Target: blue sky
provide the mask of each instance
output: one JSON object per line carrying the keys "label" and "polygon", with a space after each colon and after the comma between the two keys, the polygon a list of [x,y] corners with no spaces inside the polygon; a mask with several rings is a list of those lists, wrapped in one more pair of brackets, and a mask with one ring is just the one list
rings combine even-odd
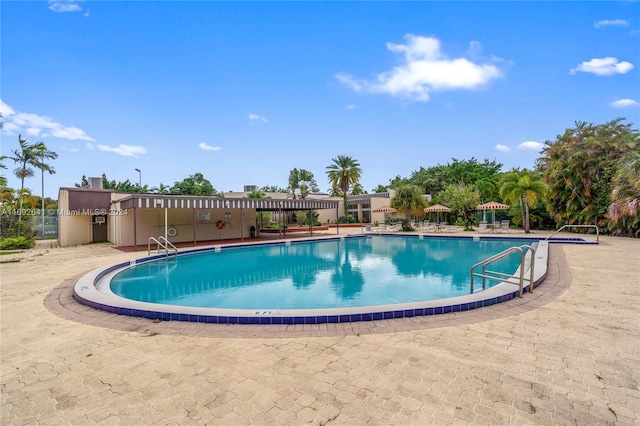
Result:
{"label": "blue sky", "polygon": [[[363,172],[361,182],[367,191],[399,175],[407,178],[412,171],[457,159],[486,158],[502,163],[505,171],[515,167],[533,167],[542,145],[579,121],[602,123],[623,116],[637,128],[640,116],[640,4],[636,2],[221,2],[1,1],[1,64],[2,156],[18,148],[18,133],[31,142],[43,141],[58,154],[54,175],[45,175],[46,196],[56,198],[59,186],[73,186],[83,175],[138,182],[140,168],[143,185],[171,184],[199,171],[220,191],[240,191],[244,185],[287,185],[289,171],[295,167],[312,171],[322,190],[329,190],[325,169],[337,155],[349,155],[360,162]],[[12,161],[5,161],[8,184],[19,189]],[[40,195],[39,173],[25,184]]]}

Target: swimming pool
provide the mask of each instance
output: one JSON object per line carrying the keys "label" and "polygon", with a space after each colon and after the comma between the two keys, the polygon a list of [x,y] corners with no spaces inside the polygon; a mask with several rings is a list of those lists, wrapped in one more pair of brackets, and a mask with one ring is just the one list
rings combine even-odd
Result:
{"label": "swimming pool", "polygon": [[[469,271],[473,264],[510,246],[526,244],[532,240],[483,238],[432,238],[392,236],[367,236],[351,238],[334,238],[321,241],[280,242],[248,247],[228,247],[205,250],[187,250],[176,258],[153,257],[126,264],[113,265],[89,273],[75,284],[74,297],[82,303],[112,312],[155,319],[223,323],[271,324],[294,324],[357,321],[427,315],[473,309],[512,299],[517,294],[513,284],[501,283],[480,293],[469,294]],[[499,267],[511,274],[518,267],[519,257],[515,256]]]}
{"label": "swimming pool", "polygon": [[[218,252],[210,251],[184,256],[166,258],[128,268],[115,275],[111,280],[110,288],[113,293],[124,298],[145,302],[197,307],[236,309],[311,309],[379,305],[414,302],[461,296],[469,293],[469,270],[475,263],[514,245],[513,241],[498,240],[416,239],[374,236],[370,238],[357,238],[315,241],[273,246],[256,246]],[[518,256],[511,256],[495,264],[492,269],[511,274],[517,269],[520,260]]]}

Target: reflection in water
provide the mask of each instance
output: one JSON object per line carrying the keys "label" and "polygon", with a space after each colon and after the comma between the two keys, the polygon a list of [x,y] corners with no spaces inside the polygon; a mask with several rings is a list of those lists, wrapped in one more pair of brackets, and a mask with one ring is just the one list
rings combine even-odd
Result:
{"label": "reflection in water", "polygon": [[[468,293],[470,267],[478,261],[512,246],[527,243],[520,241],[473,241],[469,239],[425,239],[375,236],[371,238],[359,238],[284,245],[271,245],[196,254],[137,265],[118,274],[110,286],[115,293],[127,298],[149,302],[193,306],[252,309],[294,309],[387,304],[436,299]],[[516,255],[497,264],[502,272],[513,273],[519,260]]]}
{"label": "reflection in water", "polygon": [[[354,260],[358,260],[358,254],[353,255],[356,259],[350,259],[352,245],[345,240],[343,250],[335,250],[338,257],[342,251],[344,255],[342,259],[337,259],[336,268],[332,275],[332,288],[335,292],[337,296],[344,300],[353,300],[357,294],[362,291],[365,281],[361,271],[357,266],[354,267]],[[355,248],[359,248],[357,252],[362,256],[365,254],[361,243]]]}

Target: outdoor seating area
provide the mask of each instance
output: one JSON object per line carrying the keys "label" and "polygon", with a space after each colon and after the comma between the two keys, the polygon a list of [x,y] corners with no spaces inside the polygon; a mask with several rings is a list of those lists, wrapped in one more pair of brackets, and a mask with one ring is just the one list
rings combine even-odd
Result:
{"label": "outdoor seating area", "polygon": [[375,225],[371,227],[371,231],[375,233],[396,232],[402,231],[402,224],[401,222],[397,222],[393,224],[385,224]]}
{"label": "outdoor seating area", "polygon": [[478,226],[476,227],[475,231],[479,233],[504,233],[502,232],[509,233],[510,231],[510,220],[504,220],[488,223],[485,221],[480,221]]}

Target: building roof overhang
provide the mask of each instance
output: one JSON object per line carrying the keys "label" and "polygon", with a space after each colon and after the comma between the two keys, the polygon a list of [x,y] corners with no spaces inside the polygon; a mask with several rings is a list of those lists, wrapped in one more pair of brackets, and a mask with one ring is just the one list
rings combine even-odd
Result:
{"label": "building roof overhang", "polygon": [[333,200],[274,199],[236,198],[225,198],[210,196],[173,195],[157,194],[129,194],[124,197],[112,201],[112,203],[120,203],[120,209],[135,208],[157,208],[180,209],[186,208],[203,209],[255,209],[259,211],[288,211],[334,209],[338,209],[339,201]]}

